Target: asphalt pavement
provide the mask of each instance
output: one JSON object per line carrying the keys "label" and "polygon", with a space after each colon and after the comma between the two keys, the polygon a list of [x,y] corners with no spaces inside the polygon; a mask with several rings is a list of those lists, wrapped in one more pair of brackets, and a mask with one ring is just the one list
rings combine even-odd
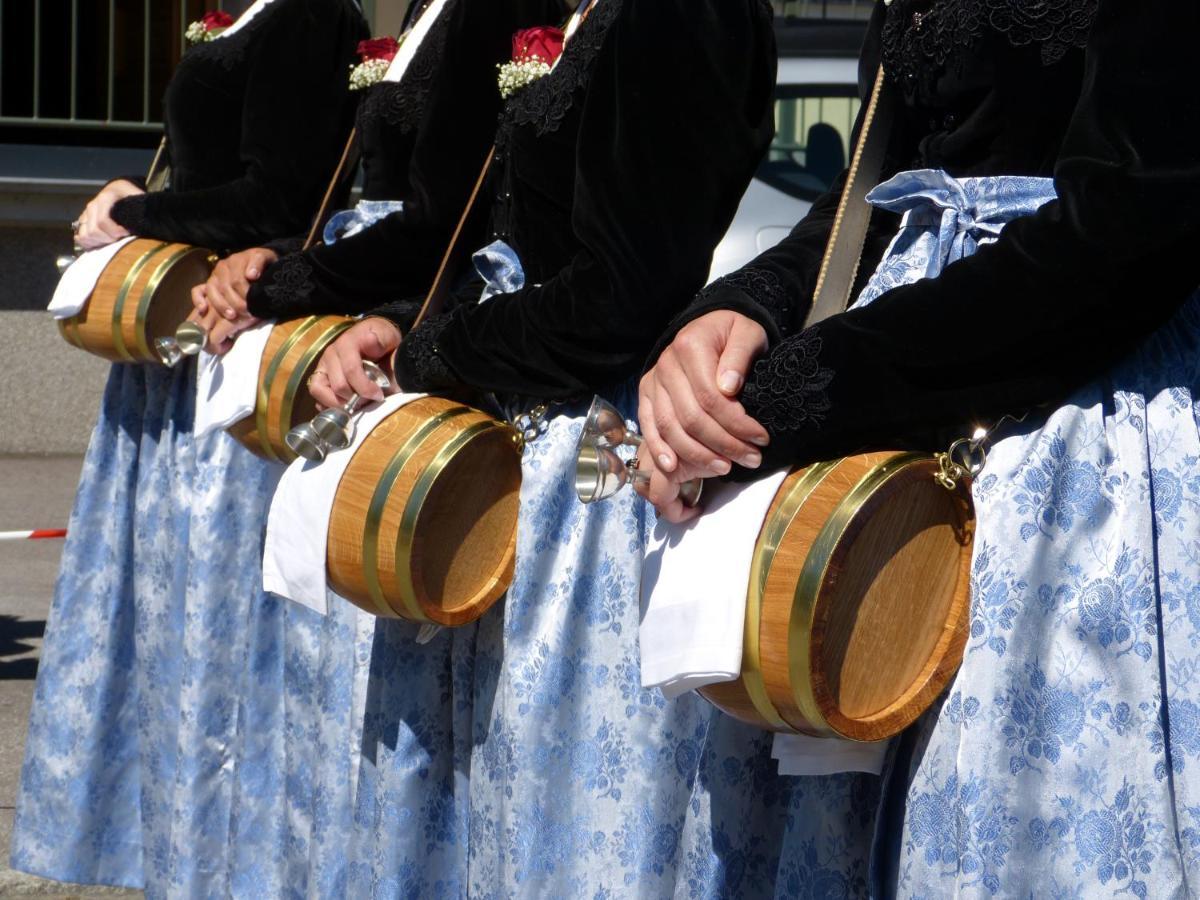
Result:
{"label": "asphalt pavement", "polygon": [[[87,900],[94,898],[141,898],[139,891],[69,885],[35,878],[8,868],[8,850],[14,814],[18,780],[40,648],[62,549],[62,540],[0,542],[0,899],[33,897]],[[82,461],[80,457],[22,457],[0,456],[0,531],[66,527]]]}

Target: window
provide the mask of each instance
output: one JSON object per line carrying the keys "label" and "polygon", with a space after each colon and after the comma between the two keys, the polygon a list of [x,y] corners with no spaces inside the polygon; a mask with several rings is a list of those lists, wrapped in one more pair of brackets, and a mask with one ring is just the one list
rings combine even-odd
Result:
{"label": "window", "polygon": [[851,153],[851,135],[860,104],[854,85],[823,84],[819,85],[779,85],[776,95],[776,135],[757,177],[769,185],[794,197],[811,201],[826,191],[848,163]]}

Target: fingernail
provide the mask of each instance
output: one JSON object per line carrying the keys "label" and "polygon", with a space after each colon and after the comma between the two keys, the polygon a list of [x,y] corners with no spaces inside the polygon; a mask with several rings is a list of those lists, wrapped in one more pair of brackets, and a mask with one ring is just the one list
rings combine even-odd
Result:
{"label": "fingernail", "polygon": [[751,438],[750,437],[750,442],[756,445],[756,446],[765,447],[769,445],[769,437],[765,436],[756,436]]}
{"label": "fingernail", "polygon": [[762,454],[752,451],[747,453],[741,458],[740,463],[743,467],[753,469],[758,468],[762,463]]}
{"label": "fingernail", "polygon": [[657,458],[660,469],[664,471],[670,471],[673,467],[673,461],[671,457],[666,454],[660,454]]}
{"label": "fingernail", "polygon": [[255,268],[252,267],[247,269],[247,275],[250,277],[257,277],[259,271]]}
{"label": "fingernail", "polygon": [[728,474],[731,470],[731,465],[728,461],[722,460],[718,460],[712,464],[711,463],[710,469],[715,475],[722,476]]}
{"label": "fingernail", "polygon": [[718,384],[720,389],[727,394],[731,394],[735,393],[740,389],[742,382],[741,376],[735,371],[729,370],[721,374]]}

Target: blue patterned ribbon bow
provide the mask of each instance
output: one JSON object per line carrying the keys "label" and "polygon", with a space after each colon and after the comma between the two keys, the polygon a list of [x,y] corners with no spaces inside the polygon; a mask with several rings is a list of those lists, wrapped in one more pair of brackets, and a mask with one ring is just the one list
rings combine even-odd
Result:
{"label": "blue patterned ribbon bow", "polygon": [[498,295],[517,292],[526,286],[526,278],[523,266],[515,249],[502,240],[497,240],[473,254],[472,260],[477,272],[486,281],[479,303]]}
{"label": "blue patterned ribbon bow", "polygon": [[1052,179],[1017,176],[1005,176],[956,179],[943,171],[926,169],[903,172],[873,189],[867,196],[868,202],[879,208],[904,215],[901,227],[876,275],[856,305],[869,303],[890,288],[922,278],[935,278],[948,265],[974,253],[979,246],[995,241],[1005,226],[1014,219],[1033,213],[1056,196]]}
{"label": "blue patterned ribbon bow", "polygon": [[403,210],[404,205],[402,201],[361,200],[351,209],[339,211],[332,216],[326,224],[322,237],[325,244],[331,245],[342,239],[354,236],[370,227],[389,215]]}

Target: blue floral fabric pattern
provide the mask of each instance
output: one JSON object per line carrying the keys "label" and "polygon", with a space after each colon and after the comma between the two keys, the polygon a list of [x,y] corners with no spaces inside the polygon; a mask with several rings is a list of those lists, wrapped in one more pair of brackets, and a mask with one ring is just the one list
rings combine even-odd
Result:
{"label": "blue floral fabric pattern", "polygon": [[229,772],[244,721],[242,696],[254,676],[245,665],[251,625],[264,617],[261,583],[261,529],[279,470],[255,458],[222,432],[198,443],[191,434],[196,386],[193,363],[174,371],[139,365],[114,365],[85,461],[46,633],[22,773],[11,853],[14,868],[63,881],[144,887],[149,897],[226,894],[225,849],[238,841],[238,801]]}
{"label": "blue floral fabric pattern", "polygon": [[[882,823],[876,853],[890,855],[894,879],[876,886],[878,894],[911,897],[1183,897],[1200,876],[1200,807],[1193,773],[1200,769],[1200,630],[1200,420],[1200,297],[1195,297],[1128,359],[1048,413],[1002,431],[974,488],[977,518],[971,635],[962,667],[945,701],[907,736],[911,759],[889,775],[888,788],[900,795],[899,809]],[[903,174],[875,193],[876,202],[906,211],[903,228],[860,302],[869,302],[890,287],[937,275],[946,264],[994,238],[1003,223],[1052,199],[1052,183],[1023,178],[953,179],[939,172]]]}

